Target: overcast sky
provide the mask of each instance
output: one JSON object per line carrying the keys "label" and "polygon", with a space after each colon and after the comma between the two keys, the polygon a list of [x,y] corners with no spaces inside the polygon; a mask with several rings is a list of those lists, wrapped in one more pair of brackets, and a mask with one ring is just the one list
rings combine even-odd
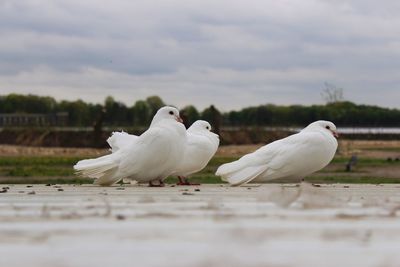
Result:
{"label": "overcast sky", "polygon": [[237,108],[268,103],[285,104],[303,104],[324,103],[320,95],[325,81],[344,89],[345,99],[356,102],[400,108],[400,1],[344,0],[258,0],[235,1],[231,0],[172,1],[164,0],[117,0],[109,1],[87,0],[0,0],[0,94],[14,93],[30,93],[53,96],[58,99],[82,99],[92,102],[102,102],[108,94],[129,105],[150,95],[160,95],[167,103],[182,106],[191,103],[200,108],[213,104],[225,111]]}

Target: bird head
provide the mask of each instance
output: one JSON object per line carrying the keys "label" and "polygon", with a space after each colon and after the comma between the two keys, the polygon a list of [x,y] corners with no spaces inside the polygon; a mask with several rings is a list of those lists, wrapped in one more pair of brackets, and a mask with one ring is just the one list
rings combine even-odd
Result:
{"label": "bird head", "polygon": [[188,129],[188,131],[193,132],[199,132],[204,131],[211,132],[211,126],[207,121],[201,120],[196,120]]}
{"label": "bird head", "polygon": [[170,106],[166,106],[159,109],[153,118],[152,123],[150,124],[154,125],[153,124],[165,119],[168,120],[174,120],[181,123],[184,121],[180,117],[178,109],[175,108]]}
{"label": "bird head", "polygon": [[339,138],[339,134],[337,130],[337,128],[333,122],[320,120],[312,123],[304,129],[307,130],[318,130],[328,132],[334,136],[335,138]]}

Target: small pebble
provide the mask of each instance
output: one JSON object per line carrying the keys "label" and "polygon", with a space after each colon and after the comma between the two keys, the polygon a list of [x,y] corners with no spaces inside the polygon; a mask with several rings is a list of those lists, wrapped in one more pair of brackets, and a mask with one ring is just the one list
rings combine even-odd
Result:
{"label": "small pebble", "polygon": [[343,186],[343,188],[349,188],[349,186]]}
{"label": "small pebble", "polygon": [[8,192],[8,190],[3,188],[0,192],[0,193],[4,193]]}
{"label": "small pebble", "polygon": [[28,195],[35,195],[36,194],[35,191],[32,191],[28,192]]}
{"label": "small pebble", "polygon": [[200,189],[196,189],[193,191],[200,192]]}
{"label": "small pebble", "polygon": [[25,187],[29,188],[34,187],[32,185],[28,185]]}
{"label": "small pebble", "polygon": [[64,189],[60,188],[56,191],[64,191]]}
{"label": "small pebble", "polygon": [[125,190],[125,188],[123,187],[120,187],[116,188],[116,190]]}
{"label": "small pebble", "polygon": [[317,187],[321,187],[321,185],[317,184],[312,184],[312,186]]}
{"label": "small pebble", "polygon": [[194,193],[184,192],[183,191],[182,195],[194,195]]}
{"label": "small pebble", "polygon": [[51,186],[51,184],[46,184],[46,186]]}

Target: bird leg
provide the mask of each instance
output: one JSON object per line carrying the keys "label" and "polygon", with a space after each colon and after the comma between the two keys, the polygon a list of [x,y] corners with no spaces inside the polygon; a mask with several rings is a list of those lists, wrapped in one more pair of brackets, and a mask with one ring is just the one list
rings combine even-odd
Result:
{"label": "bird leg", "polygon": [[201,184],[190,183],[188,179],[188,178],[182,176],[178,176],[179,182],[178,181],[177,185],[187,186],[194,185],[199,185]]}
{"label": "bird leg", "polygon": [[181,176],[178,176],[179,182],[178,181],[177,185],[186,185],[185,180],[185,178]]}

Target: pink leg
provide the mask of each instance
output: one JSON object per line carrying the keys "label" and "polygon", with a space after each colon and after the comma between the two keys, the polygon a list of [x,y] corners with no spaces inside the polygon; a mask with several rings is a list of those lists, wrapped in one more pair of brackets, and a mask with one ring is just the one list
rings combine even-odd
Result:
{"label": "pink leg", "polygon": [[180,176],[178,176],[179,182],[178,181],[177,185],[186,185],[186,182],[184,177]]}
{"label": "pink leg", "polygon": [[182,176],[178,176],[179,182],[178,181],[177,185],[183,185],[187,186],[194,185],[199,185],[201,184],[190,183],[188,179],[187,178]]}

